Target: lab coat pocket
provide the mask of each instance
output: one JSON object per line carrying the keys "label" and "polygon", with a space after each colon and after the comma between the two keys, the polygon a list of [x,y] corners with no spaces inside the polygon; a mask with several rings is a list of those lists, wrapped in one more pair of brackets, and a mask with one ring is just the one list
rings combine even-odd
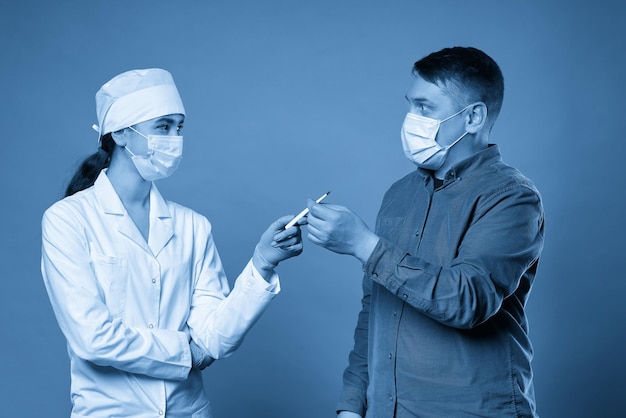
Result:
{"label": "lab coat pocket", "polygon": [[103,301],[106,305],[112,317],[121,316],[124,312],[127,288],[128,276],[128,266],[125,259],[92,253],[91,256],[94,273],[100,288],[103,295]]}

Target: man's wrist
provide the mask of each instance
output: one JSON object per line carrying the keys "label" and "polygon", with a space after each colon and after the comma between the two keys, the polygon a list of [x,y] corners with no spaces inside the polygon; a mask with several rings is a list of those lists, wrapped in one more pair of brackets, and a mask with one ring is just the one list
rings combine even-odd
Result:
{"label": "man's wrist", "polygon": [[366,264],[378,243],[380,239],[378,236],[370,231],[367,233],[359,243],[354,254],[356,258],[360,260],[362,264]]}

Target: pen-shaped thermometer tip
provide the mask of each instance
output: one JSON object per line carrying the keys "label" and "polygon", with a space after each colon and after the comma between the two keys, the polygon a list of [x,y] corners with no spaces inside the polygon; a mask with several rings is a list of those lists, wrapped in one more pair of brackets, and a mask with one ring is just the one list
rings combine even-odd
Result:
{"label": "pen-shaped thermometer tip", "polygon": [[[303,210],[290,221],[289,223],[285,225],[284,229],[288,229],[293,226],[301,219],[308,214],[309,210],[306,208]],[[317,199],[316,198],[316,203],[321,203],[321,201],[325,199],[330,193],[330,191],[329,191]]]}
{"label": "pen-shaped thermometer tip", "polygon": [[315,201],[317,202],[315,203],[319,203],[324,199],[330,194],[330,191],[327,192]]}

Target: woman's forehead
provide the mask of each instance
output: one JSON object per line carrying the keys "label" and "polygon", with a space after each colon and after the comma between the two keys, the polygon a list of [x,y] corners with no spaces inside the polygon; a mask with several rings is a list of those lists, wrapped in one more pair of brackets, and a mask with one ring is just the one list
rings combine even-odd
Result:
{"label": "woman's forehead", "polygon": [[142,122],[136,125],[150,125],[158,123],[162,123],[165,122],[169,124],[179,124],[184,122],[185,116],[181,114],[171,114],[167,115],[161,116]]}

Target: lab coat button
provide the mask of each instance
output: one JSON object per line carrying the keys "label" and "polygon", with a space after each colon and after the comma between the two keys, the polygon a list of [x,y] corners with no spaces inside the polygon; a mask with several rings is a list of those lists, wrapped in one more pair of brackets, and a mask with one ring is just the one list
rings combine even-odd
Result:
{"label": "lab coat button", "polygon": [[152,328],[153,330],[154,326],[153,324],[149,324],[148,326],[151,330]]}
{"label": "lab coat button", "polygon": [[152,283],[156,283],[156,279],[154,277],[152,280]]}

